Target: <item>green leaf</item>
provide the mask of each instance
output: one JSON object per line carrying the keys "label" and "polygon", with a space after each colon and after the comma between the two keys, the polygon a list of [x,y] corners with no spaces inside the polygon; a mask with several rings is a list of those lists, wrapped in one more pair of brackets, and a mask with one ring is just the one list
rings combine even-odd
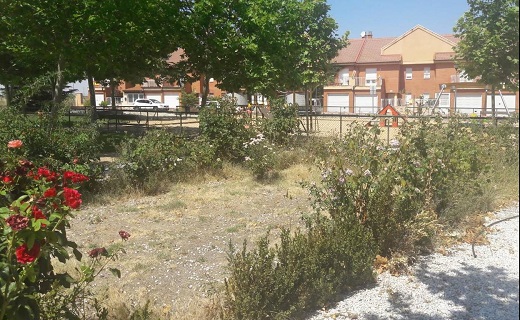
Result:
{"label": "green leaf", "polygon": [[119,269],[113,268],[109,268],[109,269],[112,274],[118,278],[121,278],[121,273]]}

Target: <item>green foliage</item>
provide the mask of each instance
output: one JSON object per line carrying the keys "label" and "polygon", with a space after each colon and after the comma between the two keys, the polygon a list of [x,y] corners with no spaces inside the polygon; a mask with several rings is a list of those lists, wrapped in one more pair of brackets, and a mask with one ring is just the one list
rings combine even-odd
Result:
{"label": "green foliage", "polygon": [[336,37],[337,23],[328,15],[330,7],[323,1],[297,1],[243,0],[239,1],[225,0],[203,0],[195,2],[191,10],[182,11],[187,15],[181,19],[183,26],[180,44],[186,54],[186,60],[176,66],[192,73],[192,80],[198,80],[201,74],[219,81],[219,86],[229,92],[237,92],[242,88],[249,92],[259,92],[271,97],[275,95],[276,90],[301,88],[305,85],[323,82],[329,69],[329,63],[341,47],[346,43]]}
{"label": "green foliage", "polygon": [[373,275],[371,267],[374,255],[374,244],[370,234],[355,220],[344,221],[341,225],[322,217],[316,217],[308,222],[308,228],[306,233],[298,231],[292,236],[287,229],[282,232],[279,245],[270,246],[267,235],[260,240],[255,249],[248,252],[245,241],[241,252],[236,252],[231,244],[229,257],[231,272],[230,278],[226,281],[227,313],[223,318],[238,319],[286,319],[304,310],[318,307],[335,296],[340,292],[371,280]]}
{"label": "green foliage", "polygon": [[100,147],[97,142],[99,135],[96,127],[92,125],[80,122],[71,127],[61,125],[46,114],[42,114],[35,118],[25,116],[10,108],[0,110],[0,143],[5,144],[9,141],[15,139],[20,139],[24,141],[24,154],[36,163],[45,164],[54,168],[58,168],[65,163],[70,163],[74,162],[87,163],[97,160],[99,156]]}
{"label": "green foliage", "polygon": [[141,181],[145,178],[160,173],[165,176],[171,175],[173,173],[180,171],[186,161],[187,150],[186,141],[173,133],[163,129],[147,131],[143,136],[129,139],[122,142],[120,146],[120,157],[118,166],[125,169],[132,179],[136,181]]}
{"label": "green foliage", "polygon": [[[448,230],[468,215],[489,210],[493,197],[485,192],[490,181],[497,182],[493,167],[518,174],[518,129],[513,122],[496,127],[456,117],[446,124],[439,118],[406,123],[398,136],[387,143],[380,138],[380,130],[376,126],[370,129],[360,124],[353,124],[345,135],[314,151],[322,171],[322,182],[306,184],[310,191],[315,212],[306,218],[306,230],[290,234],[286,229],[282,233],[279,244],[271,245],[267,234],[253,249],[248,250],[245,243],[239,253],[230,245],[229,263],[231,275],[226,281],[226,299],[222,317],[226,319],[285,319],[296,317],[299,311],[318,307],[331,300],[336,293],[371,280],[372,263],[377,254],[388,257],[393,255],[406,264],[406,257],[433,250],[436,233],[442,227]],[[508,187],[515,186],[515,181],[508,181]],[[517,184],[519,175],[514,174]]]}
{"label": "green foliage", "polygon": [[210,140],[202,136],[191,140],[177,135],[165,129],[147,131],[142,137],[128,137],[119,144],[119,159],[110,167],[110,178],[104,184],[118,184],[113,188],[124,189],[128,187],[143,187],[145,192],[152,193],[157,193],[170,182],[186,179],[198,173],[219,168],[222,163],[218,158],[216,145]]}
{"label": "green foliage", "polygon": [[188,108],[185,110],[189,110],[191,108],[195,108],[197,107],[199,103],[199,99],[197,94],[192,92],[193,93],[187,93],[186,91],[182,90],[181,94],[180,103],[181,107]]}
{"label": "green foliage", "polygon": [[248,167],[257,179],[264,179],[272,177],[275,169],[276,161],[274,145],[269,143],[264,137],[263,134],[258,134],[256,137],[252,138],[248,142],[244,143],[245,162],[244,165]]}
{"label": "green foliage", "polygon": [[210,141],[215,148],[217,157],[223,160],[228,160],[235,161],[242,160],[244,156],[243,147],[243,143],[249,140],[252,134],[245,126],[246,120],[236,116],[236,106],[234,102],[229,99],[220,99],[218,105],[213,105],[201,107],[199,114],[199,126],[201,136]]}
{"label": "green foliage", "polygon": [[[83,174],[65,169],[54,171],[46,167],[37,167],[25,157],[25,146],[22,140],[11,140],[7,145],[7,149],[0,160],[0,233],[0,319],[41,319],[63,317],[70,319],[78,319],[69,307],[71,302],[83,299],[74,293],[53,301],[53,309],[47,310],[44,299],[39,299],[47,294],[57,296],[56,292],[72,286],[84,293],[83,287],[92,281],[96,275],[94,266],[99,266],[101,271],[106,265],[99,265],[101,256],[108,256],[114,258],[115,254],[110,255],[104,248],[96,254],[88,253],[94,259],[82,269],[84,277],[76,282],[69,274],[56,272],[55,265],[56,261],[64,263],[71,259],[71,253],[77,260],[81,260],[82,254],[78,249],[78,245],[68,239],[66,233],[74,210],[79,208],[82,202],[81,195],[77,189],[90,178]],[[67,307],[60,305],[62,301]]]}
{"label": "green foliage", "polygon": [[515,91],[518,90],[519,72],[519,11],[518,0],[498,0],[494,1],[480,0],[468,0],[469,9],[458,21],[454,29],[455,35],[461,39],[455,48],[460,69],[470,78],[479,78],[481,83],[493,85],[493,89],[503,83],[509,88]]}
{"label": "green foliage", "polygon": [[272,117],[264,119],[259,126],[261,131],[269,141],[279,144],[285,144],[289,142],[292,136],[296,134],[299,126],[299,120],[297,115],[298,105],[287,104],[281,99],[278,99],[271,101],[270,110]]}

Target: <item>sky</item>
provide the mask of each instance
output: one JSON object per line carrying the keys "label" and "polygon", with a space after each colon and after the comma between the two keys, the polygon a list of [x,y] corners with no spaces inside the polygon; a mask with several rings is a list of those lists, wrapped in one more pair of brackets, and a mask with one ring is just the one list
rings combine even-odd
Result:
{"label": "sky", "polygon": [[418,25],[422,26],[438,34],[453,34],[453,28],[459,19],[469,8],[466,0],[326,0],[330,7],[329,15],[337,21],[338,25],[337,35],[342,36],[346,30],[350,31],[349,39],[359,39],[362,31],[371,31],[374,38],[385,37],[398,37]]}

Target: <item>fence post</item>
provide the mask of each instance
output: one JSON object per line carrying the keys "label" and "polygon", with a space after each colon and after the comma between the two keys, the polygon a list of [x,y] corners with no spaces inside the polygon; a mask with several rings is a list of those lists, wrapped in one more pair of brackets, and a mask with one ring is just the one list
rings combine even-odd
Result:
{"label": "fence post", "polygon": [[342,134],[342,120],[343,116],[341,111],[341,107],[340,110],[340,137]]}
{"label": "fence post", "polygon": [[183,133],[182,118],[182,113],[180,116],[180,129],[181,137]]}
{"label": "fence post", "polygon": [[389,145],[390,135],[390,127],[387,122],[387,145]]}

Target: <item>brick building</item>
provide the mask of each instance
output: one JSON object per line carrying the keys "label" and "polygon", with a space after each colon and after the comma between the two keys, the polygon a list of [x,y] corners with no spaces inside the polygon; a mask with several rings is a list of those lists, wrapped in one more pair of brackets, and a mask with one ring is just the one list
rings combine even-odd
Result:
{"label": "brick building", "polygon": [[[485,86],[473,80],[462,77],[453,60],[455,54],[453,48],[459,40],[452,35],[439,35],[419,25],[396,38],[376,38],[369,32],[362,33],[361,38],[350,40],[350,44],[339,52],[333,63],[338,68],[333,83],[324,86],[323,94],[324,102],[324,113],[375,113],[388,105],[413,113],[429,111],[435,106],[435,110],[447,114],[460,113],[472,115],[485,115],[491,111],[491,93]],[[496,93],[496,108],[499,115],[518,111],[518,94],[501,90]]]}

